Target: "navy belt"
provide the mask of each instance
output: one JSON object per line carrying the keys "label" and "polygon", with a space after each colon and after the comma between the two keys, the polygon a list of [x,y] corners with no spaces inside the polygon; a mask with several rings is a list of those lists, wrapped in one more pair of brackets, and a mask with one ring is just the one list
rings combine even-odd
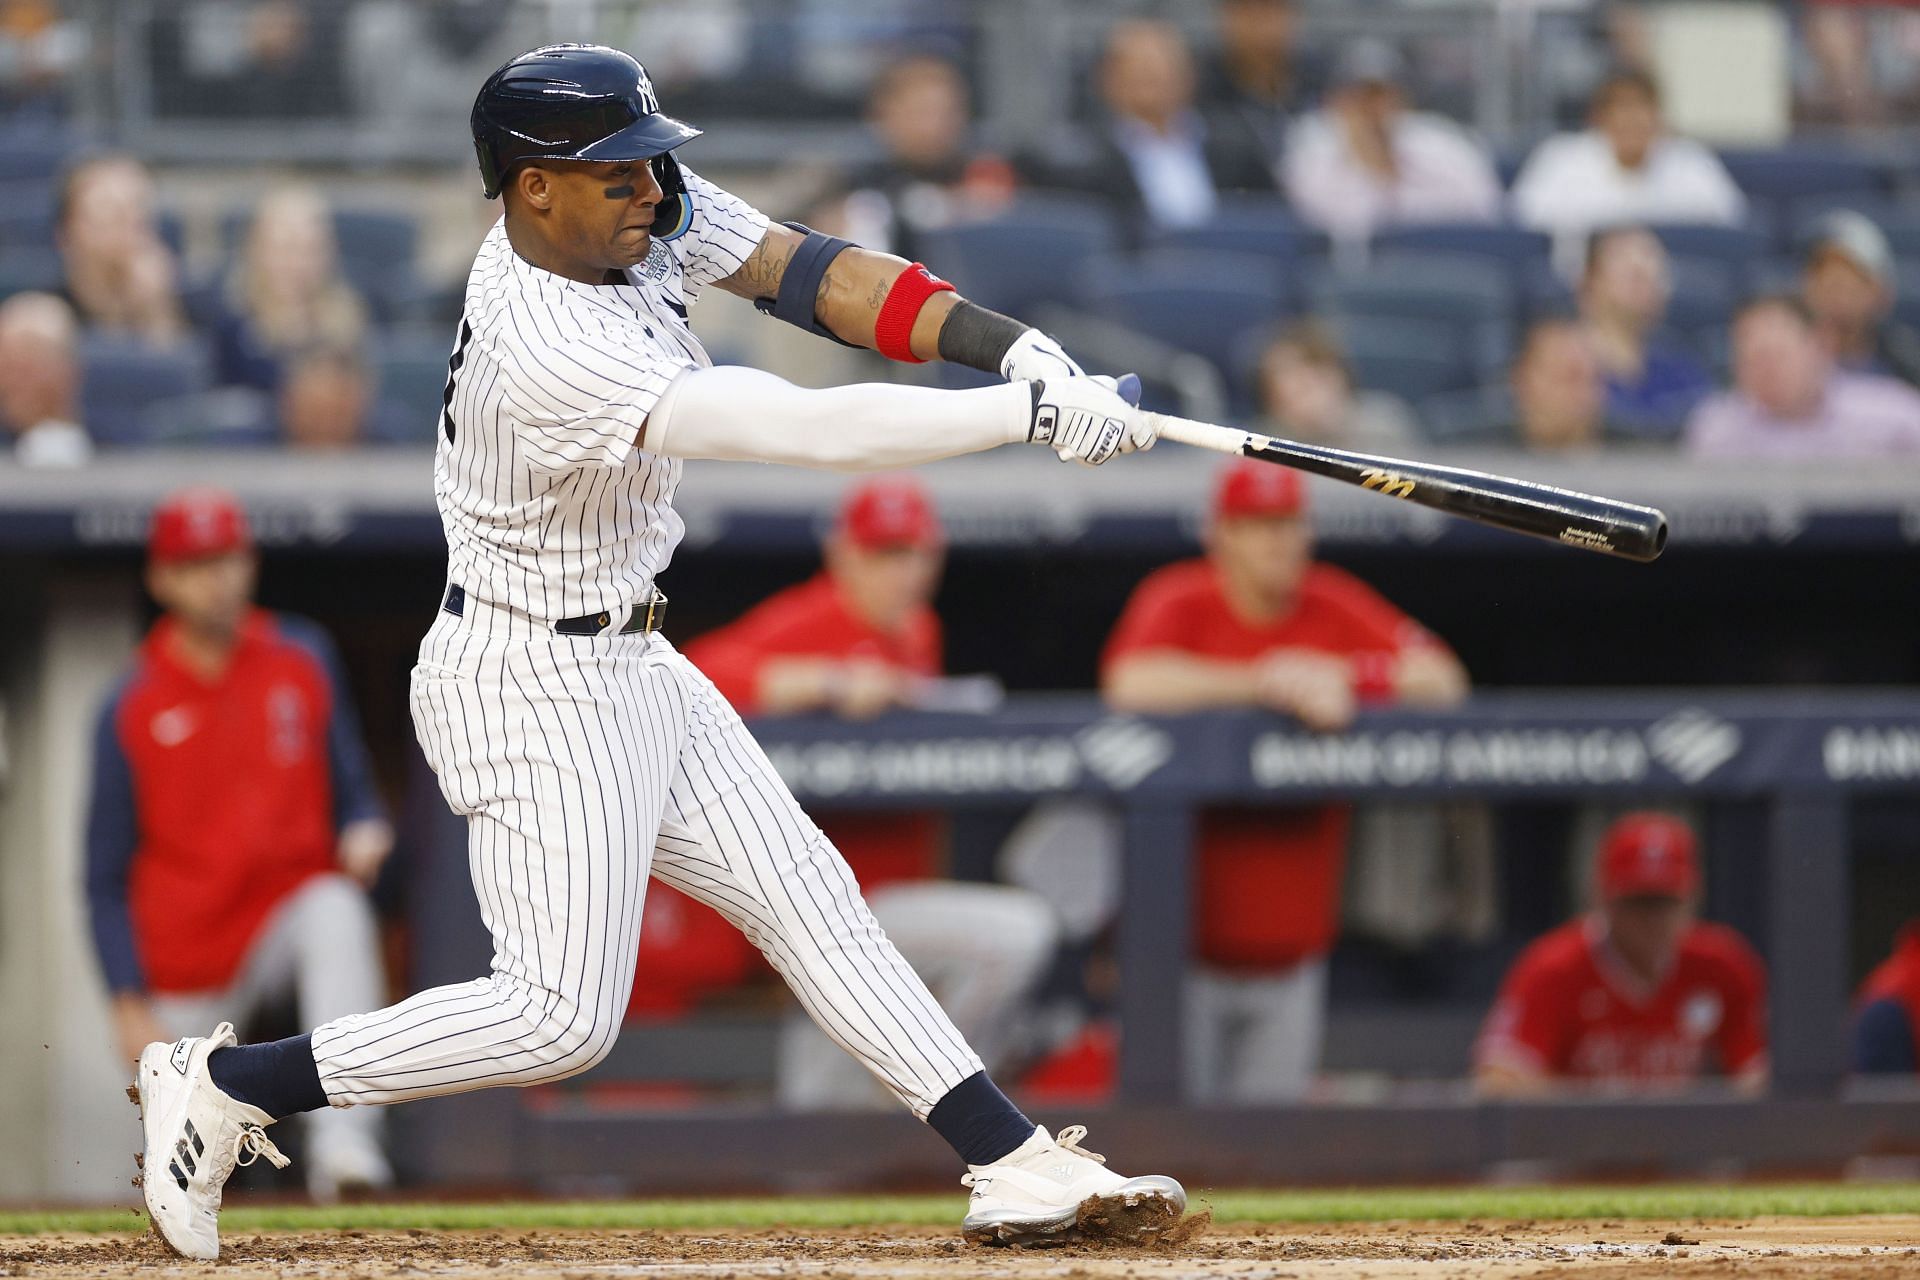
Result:
{"label": "navy belt", "polygon": [[[625,623],[615,634],[630,634],[658,631],[663,624],[668,598],[656,588],[645,603],[635,605]],[[605,634],[613,622],[609,611],[561,619],[552,623],[552,631],[562,635],[591,636]],[[449,584],[442,606],[442,610],[459,617],[465,614],[467,594],[462,586]]]}

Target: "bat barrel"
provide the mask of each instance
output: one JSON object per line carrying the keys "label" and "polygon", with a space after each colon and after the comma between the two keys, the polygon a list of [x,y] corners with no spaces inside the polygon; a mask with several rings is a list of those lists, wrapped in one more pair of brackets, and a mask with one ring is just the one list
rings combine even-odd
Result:
{"label": "bat barrel", "polygon": [[1243,452],[1479,522],[1571,546],[1644,563],[1656,559],[1664,549],[1668,532],[1667,518],[1660,510],[1614,499],[1466,469],[1385,458],[1294,442],[1254,437]]}
{"label": "bat barrel", "polygon": [[1668,529],[1666,516],[1657,509],[1575,491],[1464,469],[1390,458],[1270,437],[1217,425],[1159,414],[1151,415],[1159,437],[1219,452],[1253,457],[1321,475],[1444,512],[1559,543],[1640,562],[1651,562],[1664,550]]}

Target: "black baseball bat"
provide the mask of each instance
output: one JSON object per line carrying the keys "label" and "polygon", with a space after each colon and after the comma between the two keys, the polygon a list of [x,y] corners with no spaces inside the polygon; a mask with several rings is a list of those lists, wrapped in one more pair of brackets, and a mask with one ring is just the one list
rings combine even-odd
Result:
{"label": "black baseball bat", "polygon": [[1662,553],[1668,533],[1667,516],[1655,508],[1497,475],[1298,442],[1168,415],[1150,414],[1160,438],[1216,451],[1285,465],[1497,527],[1567,545],[1640,562],[1651,562]]}

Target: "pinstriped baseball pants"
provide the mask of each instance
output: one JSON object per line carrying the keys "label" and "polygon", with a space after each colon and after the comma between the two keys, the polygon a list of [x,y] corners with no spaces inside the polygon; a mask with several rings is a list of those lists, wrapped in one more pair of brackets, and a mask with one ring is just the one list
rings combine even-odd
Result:
{"label": "pinstriped baseball pants", "polygon": [[384,1104],[490,1087],[550,1082],[586,1070],[605,1057],[617,1036],[633,982],[644,891],[649,874],[716,908],[764,952],[816,1022],[919,1116],[982,1064],[874,920],[842,858],[797,804],[739,718],[709,681],[664,639],[650,635],[566,637],[504,610],[480,606],[463,618],[442,612],[422,643],[410,693],[416,731],[450,805],[468,818],[470,871],[495,952],[489,976],[420,993],[390,1008],[340,1019],[313,1030],[312,1043],[324,1089],[333,1105]]}

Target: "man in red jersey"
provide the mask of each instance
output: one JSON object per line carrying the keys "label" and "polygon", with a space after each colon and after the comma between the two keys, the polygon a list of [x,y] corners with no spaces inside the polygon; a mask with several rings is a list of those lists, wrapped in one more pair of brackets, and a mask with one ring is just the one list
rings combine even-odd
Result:
{"label": "man in red jersey", "polygon": [[1717,1071],[1748,1091],[1763,1089],[1767,1076],[1766,980],[1761,961],[1736,931],[1694,918],[1700,885],[1694,834],[1686,823],[1669,815],[1641,811],[1616,820],[1602,837],[1595,870],[1597,910],[1541,936],[1524,951],[1508,974],[1474,1049],[1475,1082],[1489,1095],[1526,1095],[1571,1082],[1622,1088],[1673,1087]]}
{"label": "man in red jersey", "polygon": [[[170,1040],[225,1020],[239,1021],[291,994],[303,1022],[320,1021],[378,1006],[387,994],[367,891],[393,844],[332,644],[314,623],[262,611],[251,604],[258,564],[245,514],[231,494],[199,488],[173,495],[156,510],[150,530],[147,586],[164,611],[135,658],[133,669],[108,697],[97,726],[87,837],[87,883],[93,940],[109,988],[119,1054],[131,1061],[148,1042]],[[318,1111],[310,1126],[310,1190],[327,1199],[345,1187],[384,1187],[392,1176],[380,1146],[377,1108]]]}
{"label": "man in red jersey", "polygon": [[1898,933],[1892,953],[1870,973],[1858,992],[1853,1032],[1852,1061],[1854,1071],[1866,1074],[1912,1074],[1920,1070],[1920,919],[1909,921]]}
{"label": "man in red jersey", "polygon": [[[1339,568],[1314,562],[1304,483],[1298,471],[1244,459],[1224,469],[1216,486],[1205,557],[1161,568],[1138,587],[1104,650],[1102,694],[1117,710],[1169,714],[1225,707],[1264,707],[1293,716],[1315,731],[1345,728],[1361,704],[1394,702],[1430,706],[1456,704],[1468,691],[1467,673],[1445,645],[1374,591]],[[1196,954],[1202,965],[1189,983],[1188,1088],[1196,1100],[1273,1101],[1297,1097],[1312,1080],[1322,1035],[1327,954],[1334,938],[1350,812],[1346,806],[1214,809],[1202,816],[1195,881]]]}
{"label": "man in red jersey", "polygon": [[[919,481],[905,475],[873,478],[850,489],[823,549],[824,569],[813,578],[770,597],[731,624],[686,645],[685,653],[745,716],[822,712],[864,721],[895,707],[928,706],[942,689],[943,634],[932,604],[944,562],[944,533],[934,505]],[[942,880],[945,830],[938,814],[821,813],[816,817],[853,872],[879,923],[991,1068],[1015,1009],[1054,952],[1059,929],[1051,906],[1024,888]],[[885,1104],[883,1092],[807,1018],[795,1014],[784,1028],[780,1054],[780,1097],[789,1108],[813,1109]]]}

